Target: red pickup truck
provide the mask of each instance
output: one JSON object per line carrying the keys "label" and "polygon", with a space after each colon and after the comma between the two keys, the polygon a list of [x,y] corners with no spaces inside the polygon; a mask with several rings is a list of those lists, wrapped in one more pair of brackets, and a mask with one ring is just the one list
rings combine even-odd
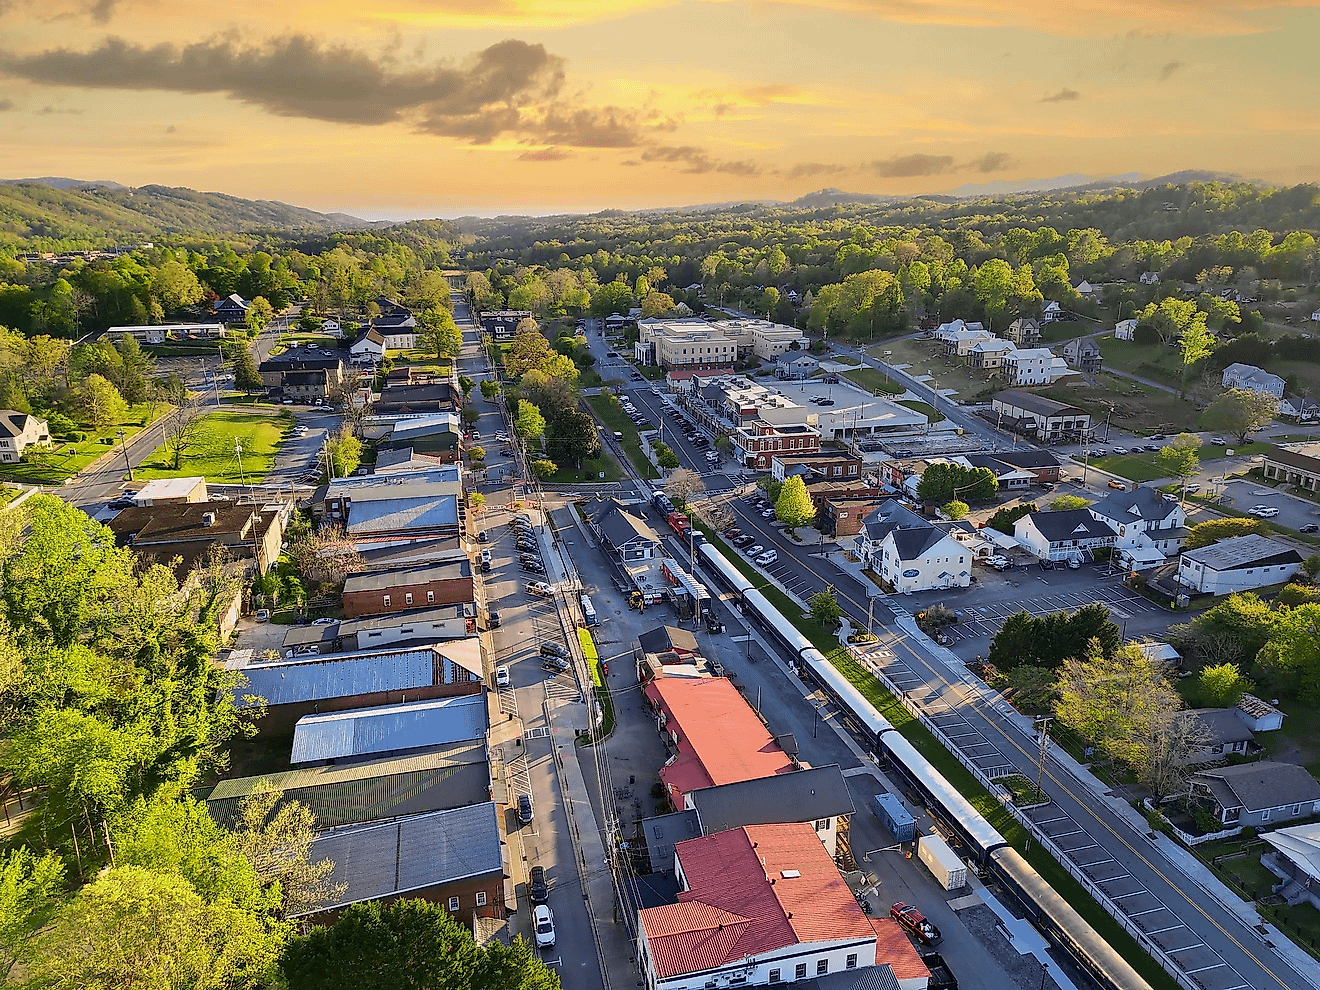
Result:
{"label": "red pickup truck", "polygon": [[890,915],[910,935],[924,945],[932,946],[940,942],[942,937],[939,929],[930,922],[926,918],[917,908],[902,902],[896,902],[891,906]]}

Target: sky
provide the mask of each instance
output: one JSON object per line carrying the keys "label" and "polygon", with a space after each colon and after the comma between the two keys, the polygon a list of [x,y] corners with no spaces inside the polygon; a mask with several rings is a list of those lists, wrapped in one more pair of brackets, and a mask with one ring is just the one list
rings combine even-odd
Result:
{"label": "sky", "polygon": [[821,188],[900,195],[1069,175],[1165,174],[1190,168],[1282,183],[1320,181],[1320,0],[691,0],[227,0],[0,0],[0,176],[49,176],[182,186],[375,218],[595,211],[761,199],[790,199]]}

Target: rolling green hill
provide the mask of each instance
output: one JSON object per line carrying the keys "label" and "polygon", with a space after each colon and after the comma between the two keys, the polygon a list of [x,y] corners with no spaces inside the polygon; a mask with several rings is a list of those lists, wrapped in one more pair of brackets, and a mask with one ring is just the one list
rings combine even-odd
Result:
{"label": "rolling green hill", "polygon": [[44,180],[0,183],[0,252],[90,249],[185,234],[213,236],[268,231],[322,233],[385,226],[342,214],[324,214],[278,202],[247,200],[223,194],[155,185],[134,188],[89,183],[57,188]]}

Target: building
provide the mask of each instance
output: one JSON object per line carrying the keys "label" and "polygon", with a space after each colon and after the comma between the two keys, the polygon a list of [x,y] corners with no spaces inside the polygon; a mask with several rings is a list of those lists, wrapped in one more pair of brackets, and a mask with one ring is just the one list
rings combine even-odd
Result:
{"label": "building", "polygon": [[817,478],[834,480],[859,478],[862,473],[862,461],[860,457],[841,451],[828,450],[805,453],[790,453],[773,456],[770,467],[771,476],[782,483],[790,476],[797,475],[807,478]]}
{"label": "building", "polygon": [[438,455],[420,453],[412,446],[403,446],[398,448],[378,449],[376,460],[372,467],[372,473],[377,475],[388,474],[400,474],[416,471],[430,471],[454,461]]}
{"label": "building", "polygon": [[948,534],[892,499],[878,507],[865,521],[855,540],[855,545],[867,566],[876,571],[897,592],[908,593],[932,589],[970,586],[972,553]]}
{"label": "building", "polygon": [[1036,475],[1031,471],[1006,462],[991,454],[968,454],[952,457],[947,460],[973,468],[982,467],[994,473],[1000,490],[1017,490],[1024,489],[1036,482]]}
{"label": "building", "polygon": [[658,774],[672,803],[682,807],[687,793],[702,788],[794,771],[797,766],[756,713],[727,678],[657,678],[645,686],[644,692],[656,713],[657,725],[673,754]]}
{"label": "building", "polygon": [[860,533],[867,517],[892,498],[891,494],[878,490],[873,490],[867,493],[853,494],[826,495],[821,498],[819,512],[822,531],[836,540],[845,540]]}
{"label": "building", "polygon": [[992,408],[1004,427],[1046,442],[1056,442],[1088,437],[1092,429],[1091,416],[1085,410],[1029,392],[1013,390],[996,393],[992,401]]}
{"label": "building", "polygon": [[201,477],[183,477],[181,478],[159,479],[149,481],[132,496],[136,506],[148,506],[190,503],[204,503],[210,501],[205,479]]}
{"label": "building", "polygon": [[33,415],[13,410],[0,410],[0,462],[8,463],[18,462],[27,448],[31,446],[50,446],[51,440],[47,421]]}
{"label": "building", "polygon": [[465,500],[459,464],[447,464],[437,470],[418,470],[400,474],[370,475],[334,479],[313,494],[313,510],[321,526],[342,525],[358,550],[365,550],[432,539],[458,536],[465,517]]}
{"label": "building", "polygon": [[1059,321],[1063,319],[1064,313],[1060,304],[1056,301],[1051,300],[1046,302],[1043,308],[1041,323],[1045,323]]}
{"label": "building", "polygon": [[1216,708],[1212,709],[1190,709],[1179,712],[1178,717],[1196,723],[1204,744],[1197,750],[1188,754],[1183,762],[1188,765],[1201,764],[1221,760],[1230,755],[1245,755],[1256,748],[1254,734],[1240,717],[1237,708]]}
{"label": "building", "polygon": [[518,310],[506,310],[502,311],[483,312],[479,315],[482,329],[498,342],[508,341],[513,338],[520,323],[524,320],[532,319],[532,311]]}
{"label": "building", "polygon": [[343,651],[373,650],[434,643],[476,635],[476,610],[473,602],[450,605],[311,625],[290,627],[283,642],[285,656],[327,654]]}
{"label": "building", "polygon": [[[398,414],[366,416],[360,423],[363,438],[376,441],[377,459],[373,473],[380,474],[419,470],[431,471],[442,465],[455,464],[460,459],[462,446],[462,427],[459,414],[452,412],[429,414]],[[412,451],[405,467],[400,451]]]}
{"label": "building", "polygon": [[1116,541],[1116,534],[1109,524],[1092,516],[1089,510],[1085,509],[1034,512],[1017,520],[1014,525],[1014,536],[1020,545],[1041,560],[1082,562],[1092,559],[1096,550],[1112,548]]}
{"label": "building", "polygon": [[224,325],[219,323],[208,324],[164,324],[140,326],[119,326],[107,328],[103,338],[113,342],[126,337],[133,337],[141,343],[150,344],[160,344],[171,338],[188,340],[220,339],[228,335]]}
{"label": "building", "polygon": [[1083,373],[1090,374],[1100,372],[1102,365],[1102,356],[1100,348],[1094,340],[1087,338],[1076,338],[1065,343],[1061,349],[1061,355],[1070,367],[1074,368]]}
{"label": "building", "polygon": [[604,550],[622,563],[661,556],[660,537],[639,514],[635,514],[621,502],[614,500],[602,504],[602,508],[592,515],[591,522]]}
{"label": "building", "polygon": [[777,378],[788,380],[801,380],[811,377],[820,367],[820,360],[809,353],[800,350],[787,352],[777,357],[775,373]]}
{"label": "building", "polygon": [[245,323],[250,303],[237,293],[233,293],[224,298],[213,301],[212,310],[216,317],[226,322],[237,323]]}
{"label": "building", "polygon": [[1180,550],[1186,538],[1185,511],[1180,503],[1166,498],[1153,488],[1139,486],[1133,489],[1113,492],[1087,508],[1092,516],[1107,523],[1116,534],[1115,548],[1124,567],[1140,569],[1160,564]]}
{"label": "building", "polygon": [[960,319],[938,327],[934,333],[935,339],[942,343],[945,356],[965,358],[976,345],[982,342],[995,339],[994,335],[979,324],[968,324]]}
{"label": "building", "polygon": [[343,764],[298,768],[278,773],[221,780],[206,799],[208,810],[217,822],[229,828],[234,824],[242,803],[260,791],[272,789],[281,792],[280,805],[294,800],[307,807],[314,815],[317,827],[322,829],[478,804],[491,800],[490,764],[484,739],[472,739],[413,755]]}
{"label": "building", "polygon": [[990,373],[998,373],[1003,370],[1006,357],[1017,349],[1016,345],[1011,341],[996,337],[979,341],[967,353],[966,359],[968,364],[975,369]]}
{"label": "building", "polygon": [[1140,283],[1144,285],[1149,285],[1158,284],[1160,280],[1159,274],[1151,271],[1141,273],[1140,278]]}
{"label": "building", "polygon": [[668,370],[731,369],[734,363],[752,355],[770,362],[791,351],[807,350],[809,339],[796,328],[757,319],[734,319],[711,323],[698,318],[683,319],[641,319],[637,321],[639,339],[635,347],[635,356],[643,363],[660,366]]}
{"label": "building", "polygon": [[307,715],[298,720],[294,730],[291,760],[292,764],[315,763],[402,754],[417,750],[451,746],[458,742],[485,739],[488,723],[488,708],[484,694],[464,695]]}
{"label": "building", "polygon": [[340,390],[347,379],[347,372],[341,353],[310,345],[293,347],[282,353],[268,357],[258,368],[265,388],[273,397],[298,401],[331,400]]}
{"label": "building", "polygon": [[1281,729],[1285,714],[1270,704],[1251,694],[1244,694],[1237,704],[1236,713],[1253,732],[1274,731]]}
{"label": "building", "polygon": [[506,851],[500,828],[498,806],[491,801],[476,805],[406,816],[387,821],[341,827],[319,834],[310,845],[309,861],[329,860],[336,865],[326,882],[347,887],[334,903],[290,913],[290,917],[323,916],[353,904],[404,897],[424,899],[444,907],[464,925],[470,925],[473,916],[504,917],[505,909]]}
{"label": "building", "polygon": [[688,630],[666,625],[661,625],[644,632],[638,636],[639,645],[643,652],[651,654],[673,653],[681,657],[691,657],[698,656],[700,651],[694,634]]}
{"label": "building", "polygon": [[415,648],[243,663],[231,661],[225,665],[243,675],[244,683],[234,690],[236,706],[245,710],[265,705],[266,713],[260,721],[264,731],[285,731],[304,715],[322,712],[338,712],[415,700],[479,694],[485,684],[479,639],[473,637]]}
{"label": "building", "polygon": [[354,364],[365,364],[373,366],[380,363],[384,356],[385,344],[383,335],[373,327],[369,327],[362,330],[349,348],[350,358]]}
{"label": "building", "polygon": [[686,795],[685,806],[697,812],[702,836],[747,826],[800,822],[811,826],[832,860],[838,857],[841,835],[846,841],[848,820],[855,810],[846,779],[838,766],[832,764],[696,790]]}
{"label": "building", "polygon": [[1261,863],[1284,882],[1275,888],[1278,895],[1288,906],[1307,902],[1320,910],[1320,822],[1293,826],[1262,833],[1258,837],[1271,846],[1272,850],[1261,856]]}
{"label": "building", "polygon": [[1138,323],[1137,319],[1125,319],[1117,322],[1114,329],[1114,334],[1115,339],[1129,341],[1133,341]]}
{"label": "building", "polygon": [[1016,469],[1031,474],[1037,484],[1056,484],[1062,477],[1061,465],[1058,459],[1048,451],[1036,449],[1025,450],[1000,451],[989,455],[967,455],[967,460],[974,466],[983,466],[977,462],[977,458],[989,458],[1004,467]]}
{"label": "building", "polygon": [[1305,423],[1320,420],[1320,403],[1308,396],[1286,395],[1280,401],[1277,416],[1299,422]]}
{"label": "building", "polygon": [[1077,293],[1085,298],[1098,298],[1101,289],[1085,280],[1081,280],[1074,288]]}
{"label": "building", "polygon": [[264,574],[279,557],[284,530],[284,513],[236,502],[171,502],[131,507],[121,511],[107,523],[120,546],[129,546],[142,557],[167,565],[178,557],[182,574],[190,570],[216,546],[223,547],[230,557],[237,560],[250,560],[258,573]]}
{"label": "building", "polygon": [[463,605],[476,601],[471,563],[465,559],[440,561],[420,565],[400,567],[350,574],[346,580],[342,597],[344,618],[352,619],[364,616],[401,612],[426,606]]}
{"label": "building", "polygon": [[1257,367],[1240,363],[1233,363],[1225,368],[1221,377],[1221,384],[1226,389],[1240,389],[1265,393],[1281,399],[1284,393],[1285,383],[1282,377],[1269,373]]}
{"label": "building", "polygon": [[[709,986],[735,986],[792,983],[876,964],[880,961],[875,930],[809,825],[793,823],[748,826],[680,842],[675,847],[675,876],[679,884],[678,903],[641,909],[638,913],[638,960],[647,990],[692,990]],[[916,956],[909,943],[906,953]]]}
{"label": "building", "polygon": [[399,351],[416,349],[418,339],[416,317],[406,311],[386,314],[371,320],[370,329],[381,336],[385,349]]}
{"label": "building", "polygon": [[1312,491],[1320,491],[1320,442],[1310,442],[1281,445],[1263,454],[1263,467],[1264,477],[1294,485]]}
{"label": "building", "polygon": [[1042,347],[1020,348],[1006,353],[1003,360],[1004,374],[1015,386],[1025,386],[1050,384],[1055,378],[1054,373],[1055,354],[1047,348]]}
{"label": "building", "polygon": [[[1033,348],[1039,345],[1042,339],[1041,322],[1031,318],[1020,317],[1011,322],[1003,333],[1004,339],[1012,342],[1020,348]],[[1045,311],[1049,312],[1048,305]]]}
{"label": "building", "polygon": [[457,385],[447,380],[441,380],[424,383],[389,383],[372,403],[372,413],[374,417],[394,417],[398,419],[426,414],[451,413],[460,411],[462,407],[461,391]]}
{"label": "building", "polygon": [[1206,803],[1225,827],[1260,827],[1272,823],[1310,816],[1320,811],[1320,784],[1302,767],[1287,763],[1262,761],[1233,766],[1205,769],[1197,772],[1190,781],[1190,798]]}
{"label": "building", "polygon": [[1261,534],[1250,534],[1219,541],[1199,549],[1183,551],[1179,557],[1176,580],[1179,585],[1202,594],[1221,595],[1284,583],[1299,571],[1303,558],[1299,552]]}
{"label": "building", "polygon": [[803,424],[774,425],[759,419],[747,425],[738,427],[731,436],[734,446],[734,458],[745,466],[759,470],[767,470],[773,457],[782,452],[799,454],[819,451],[821,438],[820,432]]}

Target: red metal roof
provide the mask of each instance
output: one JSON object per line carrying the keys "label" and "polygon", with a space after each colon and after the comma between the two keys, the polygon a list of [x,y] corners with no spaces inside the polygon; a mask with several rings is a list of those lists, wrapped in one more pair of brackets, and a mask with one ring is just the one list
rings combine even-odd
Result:
{"label": "red metal roof", "polygon": [[652,681],[645,688],[647,696],[661,707],[668,719],[667,730],[677,735],[679,755],[672,764],[659,772],[662,780],[680,798],[691,790],[792,772],[795,768],[791,760],[778,745],[758,716],[726,678],[664,678]]}
{"label": "red metal roof", "polygon": [[639,914],[658,976],[664,977],[707,970],[753,955],[805,942],[874,937],[873,930],[812,827],[803,823],[743,827],[676,844],[675,853],[689,889],[679,894],[680,904],[642,910]]}
{"label": "red metal roof", "polygon": [[929,968],[924,964],[908,936],[894,919],[887,917],[874,917],[869,919],[876,936],[876,965],[889,964],[898,980],[930,977]]}

